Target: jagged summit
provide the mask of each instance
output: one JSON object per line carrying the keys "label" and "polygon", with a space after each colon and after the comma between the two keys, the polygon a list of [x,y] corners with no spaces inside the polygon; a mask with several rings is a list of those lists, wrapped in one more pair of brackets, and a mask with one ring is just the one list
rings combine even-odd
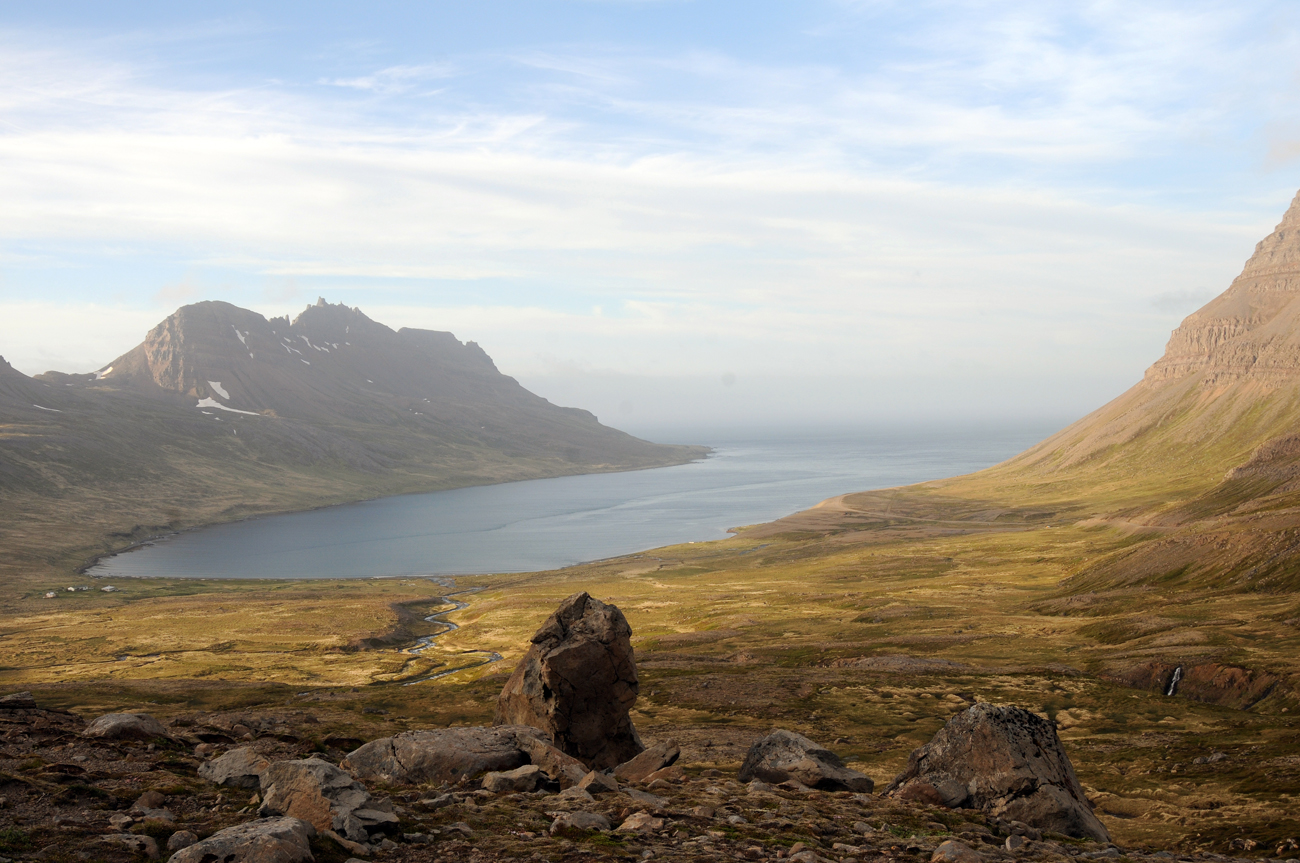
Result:
{"label": "jagged summit", "polygon": [[1300,374],[1300,194],[1298,194],[1274,232],[1260,242],[1240,274],[1225,292],[1185,319],[1172,334],[1163,357],[1148,370],[1144,379],[1151,385],[1203,372],[1205,384],[1219,384],[1250,378],[1270,385]]}

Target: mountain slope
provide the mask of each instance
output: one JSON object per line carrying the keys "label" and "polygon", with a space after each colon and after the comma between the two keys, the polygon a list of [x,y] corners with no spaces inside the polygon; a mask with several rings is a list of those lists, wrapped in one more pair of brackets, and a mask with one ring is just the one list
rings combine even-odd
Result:
{"label": "mountain slope", "polygon": [[11,567],[68,571],[87,558],[161,531],[261,512],[291,510],[381,495],[576,473],[634,469],[680,463],[703,456],[706,448],[652,444],[602,425],[589,412],[552,405],[499,372],[482,348],[446,333],[387,328],[354,309],[321,301],[294,319],[271,319],[226,303],[206,302],[183,307],[149,332],[144,342],[94,374],[70,375],[52,372],[28,378],[5,364],[0,367],[0,510],[6,517],[0,536]]}

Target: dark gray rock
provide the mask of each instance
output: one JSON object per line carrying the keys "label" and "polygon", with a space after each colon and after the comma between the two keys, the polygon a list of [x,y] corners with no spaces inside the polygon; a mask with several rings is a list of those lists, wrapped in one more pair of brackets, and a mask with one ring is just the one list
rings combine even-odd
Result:
{"label": "dark gray rock", "polygon": [[140,713],[111,713],[99,717],[89,724],[82,733],[86,737],[106,739],[132,739],[147,740],[160,737],[165,738],[169,736],[165,728],[151,715]]}
{"label": "dark gray rock", "polygon": [[621,611],[582,592],[566,598],[532,638],[532,645],[499,696],[494,723],[498,725],[519,724],[544,729],[556,747],[594,769],[614,768],[638,755],[644,749],[628,714],[638,695],[639,684],[630,640],[631,629]]}
{"label": "dark gray rock", "polygon": [[264,757],[258,754],[250,747],[239,747],[199,766],[198,776],[219,785],[252,789],[260,787],[260,776],[270,766],[270,762]]}
{"label": "dark gray rock", "polygon": [[167,863],[270,863],[311,863],[313,859],[309,841],[317,834],[311,823],[292,817],[276,817],[257,820],[220,830],[209,837],[176,851]]}
{"label": "dark gray rock", "polygon": [[842,759],[804,736],[785,730],[777,730],[752,745],[738,775],[740,782],[748,782],[755,778],[775,784],[791,781],[810,788],[864,792],[871,792],[875,786],[873,780],[863,774],[845,768]]}
{"label": "dark gray rock", "polygon": [[341,766],[363,781],[376,781],[388,784],[425,784],[452,783],[490,771],[507,771],[530,763],[530,758],[521,747],[520,740],[528,737],[546,744],[546,734],[535,728],[523,726],[499,726],[495,727],[466,727],[413,731],[369,742],[351,753],[343,761]]}
{"label": "dark gray rock", "polygon": [[1035,828],[1103,842],[1110,841],[1106,829],[1095,816],[1052,723],[1024,709],[980,703],[951,718],[930,742],[911,753],[907,769],[892,781],[886,794],[946,807],[980,809],[992,818],[1020,821]]}

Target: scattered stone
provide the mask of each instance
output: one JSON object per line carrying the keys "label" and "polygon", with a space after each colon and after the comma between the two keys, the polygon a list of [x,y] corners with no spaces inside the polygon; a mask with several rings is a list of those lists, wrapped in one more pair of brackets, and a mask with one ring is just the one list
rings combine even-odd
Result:
{"label": "scattered stone", "polygon": [[655,817],[646,812],[638,812],[631,815],[619,825],[615,832],[636,832],[641,833],[656,832],[662,829],[664,825],[663,819]]}
{"label": "scattered stone", "polygon": [[619,786],[614,777],[596,770],[592,770],[585,775],[577,787],[593,795],[597,795],[605,793],[615,793],[619,791]]}
{"label": "scattered stone", "polygon": [[907,769],[897,777],[885,792],[901,798],[954,808],[979,808],[991,817],[1021,821],[1032,826],[1070,836],[1108,842],[1109,835],[1092,810],[1052,723],[1022,708],[979,703],[951,718],[929,743],[912,752]]}
{"label": "scattered stone", "polygon": [[198,841],[198,836],[193,832],[186,830],[174,832],[167,840],[166,848],[168,852],[175,852],[188,847],[194,844]]}
{"label": "scattered stone", "polygon": [[202,778],[219,785],[244,788],[259,788],[261,774],[270,766],[270,762],[264,757],[258,754],[249,746],[233,749],[218,757],[199,766],[198,775]]}
{"label": "scattered stone", "polygon": [[869,835],[877,831],[869,823],[862,821],[858,821],[854,823],[852,828],[855,833],[863,835]]}
{"label": "scattered stone", "polygon": [[411,731],[367,743],[347,755],[340,765],[362,781],[390,784],[425,784],[452,783],[487,772],[511,770],[529,763],[529,756],[520,748],[519,739],[530,736],[546,743],[545,732],[526,726],[499,726],[495,727],[465,727]]}
{"label": "scattered stone", "polygon": [[123,847],[130,852],[144,856],[151,860],[159,859],[159,849],[156,841],[153,837],[133,834],[118,834],[102,837],[104,842],[117,845]]}
{"label": "scattered stone", "polygon": [[0,711],[21,710],[33,710],[38,709],[35,699],[30,691],[24,691],[22,692],[14,693],[0,697]]}
{"label": "scattered stone", "polygon": [[738,775],[740,782],[748,782],[755,778],[771,783],[782,783],[792,780],[804,786],[826,790],[842,790],[860,792],[871,792],[875,783],[863,774],[845,768],[842,760],[836,755],[803,736],[786,730],[776,730],[751,746]]}
{"label": "scattered stone", "polygon": [[520,724],[543,729],[549,734],[556,747],[594,769],[615,768],[645,750],[628,715],[638,695],[639,684],[630,640],[631,629],[621,611],[582,592],[566,598],[532,638],[532,646],[517,667],[499,697],[494,721],[495,725]]}
{"label": "scattered stone", "polygon": [[489,772],[482,777],[482,789],[498,794],[532,792],[542,782],[544,774],[536,765],[528,764],[510,771],[500,772]]}
{"label": "scattered stone", "polygon": [[109,816],[109,823],[115,829],[125,831],[129,826],[133,824],[135,819],[130,815],[123,813],[115,813]]}
{"label": "scattered stone", "polygon": [[156,790],[147,790],[141,794],[132,807],[133,811],[141,811],[161,808],[165,802],[165,796],[160,792]]}
{"label": "scattered stone", "polygon": [[365,843],[376,833],[397,830],[398,820],[389,801],[373,800],[364,786],[343,770],[319,758],[272,763],[261,775],[262,801],[259,816],[283,815],[304,820],[320,831],[334,830],[354,842]]}
{"label": "scattered stone", "polygon": [[107,739],[130,739],[147,740],[160,737],[165,738],[169,736],[163,726],[150,715],[141,713],[111,713],[102,716],[90,723],[82,733],[85,737]]}
{"label": "scattered stone", "polygon": [[566,788],[576,784],[587,774],[588,768],[579,760],[553,746],[542,739],[528,734],[516,734],[516,742],[519,748],[527,757],[530,763],[537,766],[548,778]]}
{"label": "scattered stone", "polygon": [[631,788],[622,789],[624,793],[634,801],[639,804],[651,807],[655,809],[662,809],[668,805],[668,800],[646,792]]}
{"label": "scattered stone", "polygon": [[566,828],[586,830],[610,831],[611,823],[607,817],[599,813],[578,811],[579,812],[565,812],[557,814],[549,829],[550,834],[553,835]]}
{"label": "scattered stone", "polygon": [[260,819],[220,830],[208,838],[180,849],[173,854],[168,863],[202,863],[206,861],[222,861],[226,863],[310,863],[313,859],[309,841],[317,834],[312,824],[294,817],[277,817]]}
{"label": "scattered stone", "polygon": [[1006,851],[1013,852],[1024,846],[1027,840],[1022,835],[1012,835],[1007,837],[1004,846]]}
{"label": "scattered stone", "polygon": [[666,740],[648,748],[630,760],[619,765],[614,771],[614,776],[623,783],[642,782],[655,773],[675,763],[680,756],[680,748],[671,740]]}
{"label": "scattered stone", "polygon": [[339,834],[333,830],[325,830],[320,834],[330,839],[341,847],[346,851],[354,854],[369,855],[373,849],[367,844],[351,840]]}
{"label": "scattered stone", "polygon": [[931,857],[931,863],[982,863],[983,858],[979,853],[961,841],[951,839],[943,842],[935,849]]}

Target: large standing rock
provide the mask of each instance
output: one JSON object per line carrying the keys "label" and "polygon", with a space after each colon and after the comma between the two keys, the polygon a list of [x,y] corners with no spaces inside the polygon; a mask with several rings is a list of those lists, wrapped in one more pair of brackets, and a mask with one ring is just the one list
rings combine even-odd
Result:
{"label": "large standing rock", "polygon": [[752,745],[737,777],[742,783],[757,779],[774,784],[793,779],[808,787],[829,790],[842,790],[870,793],[874,787],[874,782],[864,774],[845,768],[843,762],[838,756],[799,734],[784,730],[777,730]]}
{"label": "large standing rock", "polygon": [[499,696],[494,724],[522,724],[544,729],[558,748],[595,769],[611,768],[630,760],[644,749],[628,714],[636,699],[639,685],[630,640],[631,630],[623,614],[616,607],[596,600],[584,592],[566,598],[532,638],[532,645]]}
{"label": "large standing rock", "polygon": [[89,724],[82,733],[87,737],[107,739],[135,739],[144,740],[169,736],[165,728],[151,715],[140,713],[112,713],[101,716]]}
{"label": "large standing rock", "polygon": [[304,820],[320,831],[332,830],[355,842],[368,843],[372,833],[388,832],[397,829],[398,819],[389,800],[373,800],[365,787],[346,772],[322,760],[313,758],[272,763],[261,775],[262,803],[259,816],[284,815]]}
{"label": "large standing rock", "polygon": [[167,863],[201,863],[215,861],[223,863],[310,863],[313,859],[309,842],[317,833],[311,823],[292,817],[278,817],[251,821],[221,830],[206,839],[184,847],[171,856]]}
{"label": "large standing rock", "polygon": [[[521,747],[520,741],[530,738],[547,747],[544,731],[524,726],[499,726],[495,727],[464,727],[406,732],[393,737],[374,740],[353,751],[341,762],[344,768],[363,781],[377,781],[389,784],[429,784],[449,782],[491,771],[507,771],[530,763],[531,759]],[[534,749],[543,752],[540,746]]]}
{"label": "large standing rock", "polygon": [[1021,708],[980,703],[951,718],[932,740],[912,753],[906,770],[895,778],[885,793],[953,808],[976,808],[992,816],[1071,836],[1109,842],[1108,832],[1094,814],[1051,722]]}
{"label": "large standing rock", "polygon": [[199,766],[198,775],[202,778],[220,785],[245,788],[259,788],[261,774],[270,766],[270,762],[264,757],[258,754],[250,747],[239,747]]}

